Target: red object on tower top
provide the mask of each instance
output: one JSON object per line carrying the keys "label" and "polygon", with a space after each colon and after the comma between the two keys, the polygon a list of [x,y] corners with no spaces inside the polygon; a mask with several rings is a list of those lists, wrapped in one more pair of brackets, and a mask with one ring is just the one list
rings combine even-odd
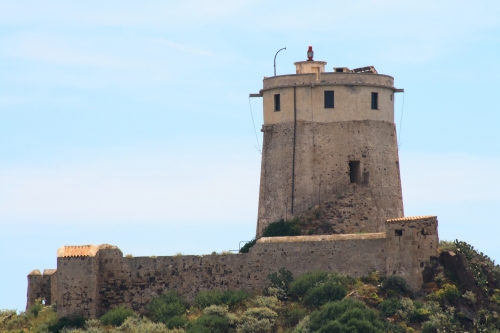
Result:
{"label": "red object on tower top", "polygon": [[314,52],[313,51],[312,46],[309,46],[307,53],[307,57],[308,57],[307,61],[313,61]]}

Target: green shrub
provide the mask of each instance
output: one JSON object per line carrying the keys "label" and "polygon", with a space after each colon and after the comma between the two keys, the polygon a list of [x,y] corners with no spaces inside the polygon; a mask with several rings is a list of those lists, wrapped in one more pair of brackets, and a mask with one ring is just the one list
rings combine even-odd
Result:
{"label": "green shrub", "polygon": [[383,281],[381,287],[382,290],[391,295],[393,294],[400,295],[412,295],[412,292],[407,283],[405,279],[401,277],[396,275],[392,275]]}
{"label": "green shrub", "polygon": [[451,251],[456,252],[456,246],[455,242],[451,241],[441,240],[440,239],[438,248],[442,251]]}
{"label": "green shrub", "polygon": [[245,300],[249,298],[250,295],[246,292],[242,290],[229,290],[222,293],[222,300],[223,304],[227,305],[230,307],[232,307]]}
{"label": "green shrub", "polygon": [[117,307],[119,308],[112,309],[102,316],[101,315],[100,321],[103,325],[107,326],[111,325],[114,326],[118,326],[122,325],[126,318],[130,317],[131,316],[135,316],[135,315],[134,311],[125,307]]}
{"label": "green shrub", "polygon": [[194,302],[196,306],[197,306],[201,309],[203,309],[211,305],[219,305],[223,304],[222,299],[222,292],[218,290],[215,290],[211,291],[200,291],[197,295]]}
{"label": "green shrub", "polygon": [[482,309],[478,311],[476,319],[474,321],[474,328],[479,332],[496,333],[500,332],[500,315],[497,313]]}
{"label": "green shrub", "polygon": [[183,327],[186,321],[182,316],[186,309],[186,304],[183,298],[174,291],[170,291],[167,293],[153,298],[146,306],[146,310],[149,317],[154,321],[164,323],[168,328]]}
{"label": "green shrub", "polygon": [[305,316],[303,319],[302,318],[292,332],[293,333],[310,333],[309,327],[310,321],[310,316]]}
{"label": "green shrub", "polygon": [[216,290],[211,291],[203,291],[199,292],[195,299],[194,303],[201,309],[203,309],[211,305],[226,305],[231,307],[249,298],[249,294],[244,291],[240,290],[231,290],[223,292]]}
{"label": "green shrub", "polygon": [[85,325],[85,319],[82,317],[62,317],[62,318],[57,321],[57,322],[53,324],[48,327],[49,332],[55,333],[59,333],[64,328],[83,328]]}
{"label": "green shrub", "polygon": [[442,288],[435,292],[428,295],[427,298],[432,301],[439,301],[445,298],[449,300],[450,302],[454,303],[460,298],[461,294],[457,287],[455,285],[451,284],[444,284]]}
{"label": "green shrub", "polygon": [[296,236],[301,234],[300,227],[298,221],[294,220],[290,221],[286,221],[282,218],[281,220],[271,223],[268,225],[262,234],[262,237],[268,237],[291,236]]}
{"label": "green shrub", "polygon": [[287,292],[291,283],[293,282],[293,275],[291,271],[287,270],[283,267],[281,268],[280,268],[278,272],[274,272],[269,274],[267,277],[268,281],[269,279],[270,287],[276,288],[279,288]]}
{"label": "green shrub", "polygon": [[312,272],[308,272],[296,279],[290,284],[289,289],[289,293],[294,296],[298,297],[302,297],[306,294],[308,290],[312,288],[318,284],[324,282],[328,279],[328,273],[321,271],[314,271]]}
{"label": "green shrub", "polygon": [[333,281],[329,281],[319,285],[310,289],[306,294],[304,298],[304,303],[310,306],[315,306],[317,307],[332,301],[337,301],[342,299],[346,296],[347,292],[347,288],[337,282]]}
{"label": "green shrub", "polygon": [[246,243],[239,251],[239,253],[248,253],[251,247],[253,247],[256,243],[257,239],[255,239],[251,241]]}
{"label": "green shrub", "polygon": [[455,285],[449,284],[445,284],[443,289],[443,294],[450,302],[454,303],[460,298],[461,294],[457,287]]}
{"label": "green shrub", "polygon": [[274,296],[256,296],[254,300],[253,301],[254,305],[259,308],[268,308],[272,310],[276,310],[280,308],[281,305],[279,300]]}
{"label": "green shrub", "polygon": [[43,308],[43,305],[37,300],[34,305],[33,305],[28,309],[28,313],[32,314],[35,317],[37,317],[39,313]]}
{"label": "green shrub", "polygon": [[264,308],[251,308],[246,311],[240,318],[240,322],[237,326],[238,328],[238,332],[247,333],[264,332],[268,332],[273,326],[277,318],[277,313],[268,308],[262,307]]}
{"label": "green shrub", "polygon": [[203,315],[194,321],[189,323],[187,327],[186,333],[221,333],[228,332],[229,326],[229,319],[225,317],[216,316],[208,315]]}
{"label": "green shrub", "polygon": [[447,307],[446,311],[442,311],[440,307],[436,307],[434,312],[429,316],[429,320],[422,324],[422,333],[437,333],[439,332],[460,333],[464,331],[460,326],[459,322],[455,317],[455,309],[452,307]]}
{"label": "green shrub", "polygon": [[203,312],[205,315],[214,316],[225,317],[228,313],[228,306],[222,305],[213,305],[206,307],[203,311]]}
{"label": "green shrub", "polygon": [[344,332],[357,332],[380,333],[385,332],[385,325],[378,317],[376,312],[368,308],[361,302],[349,299],[340,301],[327,303],[320,309],[312,313],[310,319],[310,330],[313,332],[327,333]]}
{"label": "green shrub", "polygon": [[382,301],[378,306],[382,314],[386,317],[390,317],[396,314],[397,311],[401,309],[401,304],[399,300],[395,298],[393,298]]}
{"label": "green shrub", "polygon": [[307,315],[307,311],[305,309],[298,307],[292,307],[290,308],[286,308],[282,311],[283,323],[288,327],[293,327],[297,325],[301,319],[302,319]]}
{"label": "green shrub", "polygon": [[152,322],[147,318],[132,317],[128,317],[123,324],[119,327],[113,329],[108,333],[181,333],[185,331],[182,329],[178,329],[168,330],[163,323],[156,323]]}

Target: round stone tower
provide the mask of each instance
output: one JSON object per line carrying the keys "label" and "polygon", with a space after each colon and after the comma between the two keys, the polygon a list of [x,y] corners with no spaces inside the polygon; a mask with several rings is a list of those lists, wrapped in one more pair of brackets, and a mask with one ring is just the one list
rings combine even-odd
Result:
{"label": "round stone tower", "polygon": [[394,77],[378,74],[372,66],[350,70],[346,67],[334,68],[334,72],[325,72],[326,62],[312,60],[312,55],[308,52],[309,60],[295,63],[296,74],[266,77],[260,94],[250,95],[263,97],[264,122],[262,130],[264,134],[257,230],[258,236],[269,223],[282,219],[290,219],[303,215],[319,215],[330,233],[385,232],[385,220],[403,216],[403,206],[396,132],[394,120],[394,93],[404,91],[394,87]]}

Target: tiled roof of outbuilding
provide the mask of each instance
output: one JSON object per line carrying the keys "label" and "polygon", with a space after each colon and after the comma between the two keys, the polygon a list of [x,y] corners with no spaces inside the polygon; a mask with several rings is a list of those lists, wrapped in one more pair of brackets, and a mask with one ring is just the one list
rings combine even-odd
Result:
{"label": "tiled roof of outbuilding", "polygon": [[97,252],[101,249],[115,249],[118,247],[107,244],[104,244],[99,246],[95,245],[68,246],[64,246],[58,249],[57,257],[91,257],[95,256]]}
{"label": "tiled roof of outbuilding", "polygon": [[388,223],[394,222],[409,221],[421,220],[423,219],[436,218],[436,216],[413,216],[411,217],[406,217],[391,219],[387,220]]}

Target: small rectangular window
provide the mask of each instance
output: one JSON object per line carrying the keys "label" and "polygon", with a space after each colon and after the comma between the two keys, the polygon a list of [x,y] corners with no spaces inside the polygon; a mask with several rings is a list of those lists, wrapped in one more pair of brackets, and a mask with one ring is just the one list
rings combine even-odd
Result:
{"label": "small rectangular window", "polygon": [[350,160],[349,165],[350,183],[359,183],[360,181],[360,162],[358,161],[351,161]]}
{"label": "small rectangular window", "polygon": [[324,108],[334,108],[334,91],[324,91]]}
{"label": "small rectangular window", "polygon": [[274,97],[274,111],[278,111],[282,110],[280,108],[280,94],[275,94]]}
{"label": "small rectangular window", "polygon": [[378,108],[378,93],[376,92],[372,92],[371,95],[371,109],[377,110]]}
{"label": "small rectangular window", "polygon": [[403,234],[403,230],[399,229],[396,229],[395,232],[395,236],[402,236]]}

